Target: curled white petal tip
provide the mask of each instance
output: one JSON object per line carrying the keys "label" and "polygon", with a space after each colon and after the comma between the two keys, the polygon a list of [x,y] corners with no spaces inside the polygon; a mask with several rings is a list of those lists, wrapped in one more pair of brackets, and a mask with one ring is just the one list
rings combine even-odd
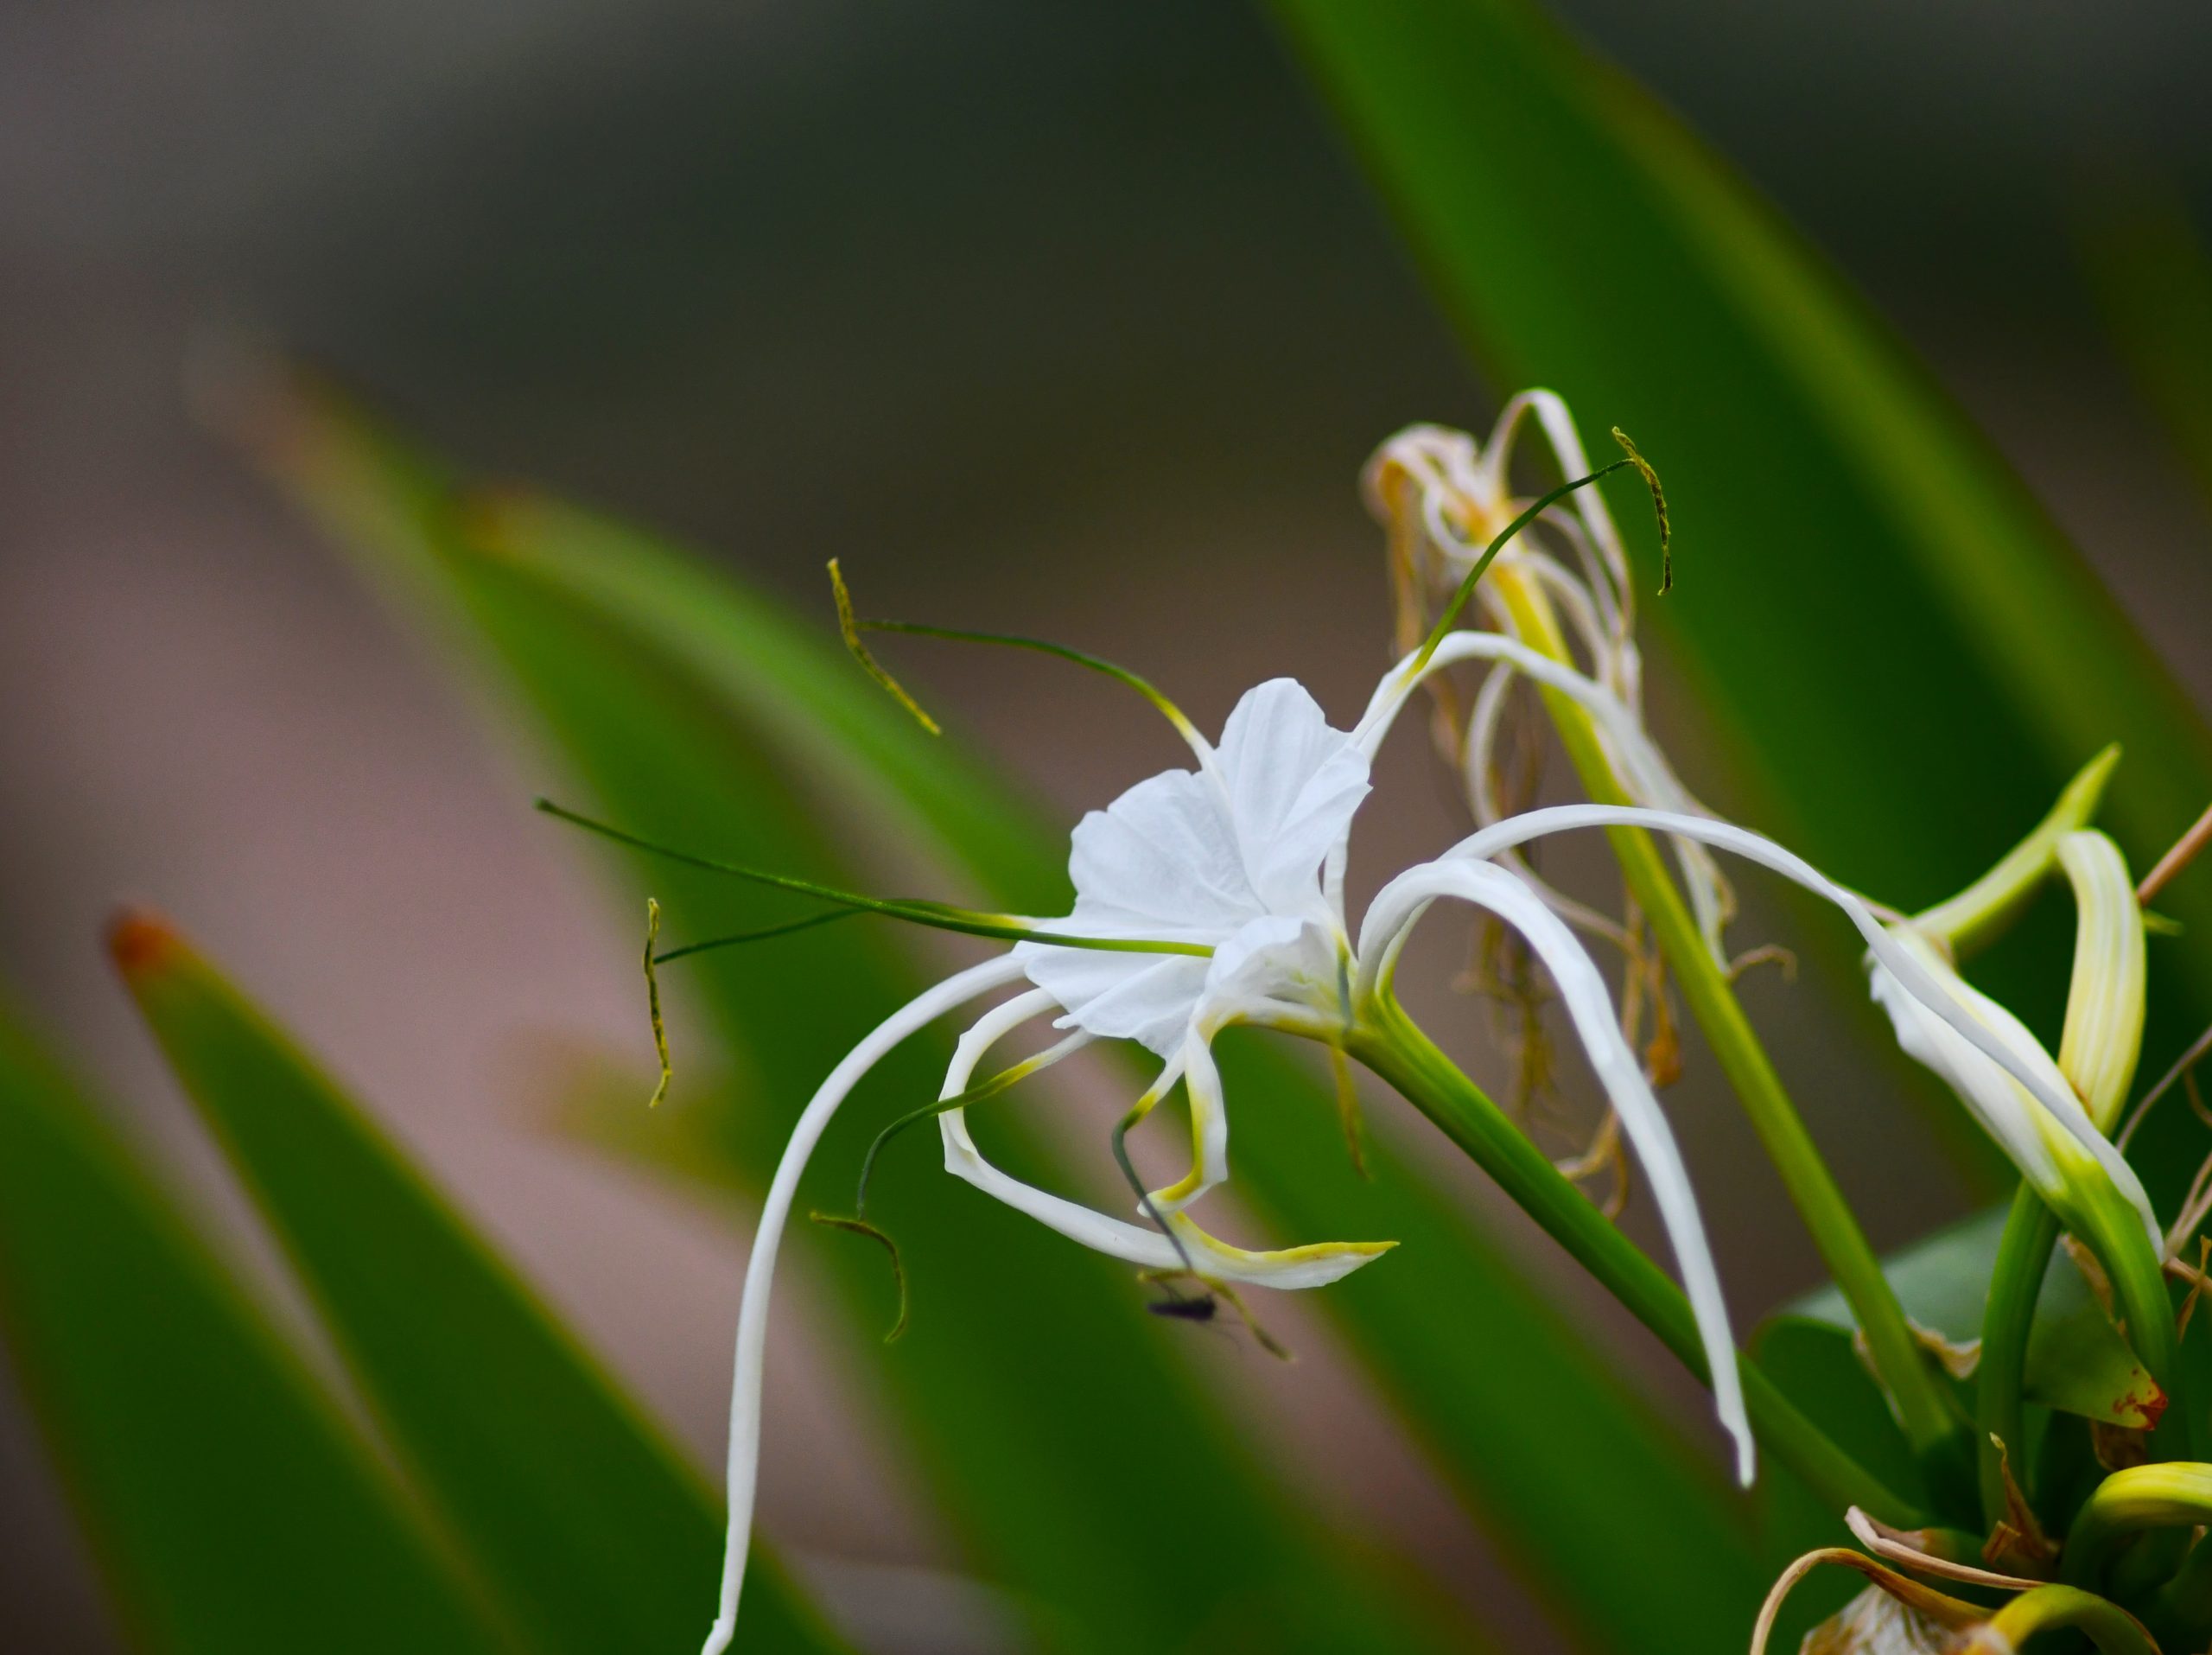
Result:
{"label": "curled white petal tip", "polygon": [[1183,1213],[1168,1214],[1167,1222],[1189,1251],[1201,1276],[1288,1291],[1331,1285],[1396,1247],[1396,1241],[1310,1244],[1278,1250],[1254,1251],[1233,1246],[1204,1231]]}

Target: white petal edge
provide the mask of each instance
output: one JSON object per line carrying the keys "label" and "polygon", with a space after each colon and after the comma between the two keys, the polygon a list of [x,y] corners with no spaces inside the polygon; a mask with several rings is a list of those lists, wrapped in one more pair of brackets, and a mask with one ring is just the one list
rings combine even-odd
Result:
{"label": "white petal edge", "polygon": [[1685,1165],[1665,1115],[1619,1028],[1609,989],[1593,961],[1563,921],[1511,872],[1483,861],[1459,858],[1434,862],[1403,874],[1388,888],[1402,919],[1389,936],[1394,950],[1425,908],[1438,898],[1463,901],[1491,911],[1522,933],[1551,975],[1591,1064],[1644,1169],[1677,1264],[1706,1354],[1717,1414],[1736,1444],[1738,1480],[1749,1485],[1755,1467],[1756,1447],[1743,1395],[1738,1356],[1710,1245]]}
{"label": "white petal edge", "polygon": [[[1446,635],[1425,663],[1415,651],[1383,677],[1354,732],[1354,740],[1371,756],[1413,694],[1432,674],[1470,659],[1495,661],[1569,697],[1592,715],[1601,745],[1622,788],[1649,808],[1684,815],[1704,815],[1632,710],[1605,685],[1513,638],[1492,631],[1458,631]],[[1670,835],[1702,938],[1717,964],[1728,964],[1723,932],[1730,910],[1725,882],[1694,836]],[[1332,863],[1332,891],[1341,887],[1341,868]]]}
{"label": "white petal edge", "polygon": [[[1552,833],[1590,827],[1636,826],[1693,838],[1765,866],[1838,907],[1861,933],[1875,959],[1893,973],[1912,996],[2018,1081],[2083,1147],[2136,1211],[2155,1247],[2164,1239],[2139,1180],[2116,1149],[2098,1130],[2070,1086],[2055,1086],[1938,983],[1886,930],[1862,900],[1776,842],[1732,823],[1623,805],[1573,805],[1529,811],[1468,837],[1446,854],[1447,857],[1482,860]],[[1394,894],[1403,875],[1377,895],[1364,920],[1361,934],[1359,993],[1365,994],[1395,955],[1389,940],[1417,903]]]}
{"label": "white petal edge", "polygon": [[850,1051],[824,1079],[799,1117],[771,1180],[747,1266],[735,1340],[728,1460],[728,1524],[718,1614],[702,1646],[702,1655],[722,1655],[734,1637],[756,1497],[761,1423],[761,1394],[771,1289],[777,1256],[798,1186],[810,1156],[838,1109],[860,1079],[897,1046],[948,1011],[1021,977],[1021,966],[1010,957],[1001,957],[964,971],[939,983],[892,1015]]}

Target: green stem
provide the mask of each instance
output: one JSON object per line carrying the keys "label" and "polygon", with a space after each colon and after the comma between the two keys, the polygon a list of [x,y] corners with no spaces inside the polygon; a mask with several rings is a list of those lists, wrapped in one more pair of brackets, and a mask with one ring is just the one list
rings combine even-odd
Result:
{"label": "green stem", "polygon": [[[1897,1411],[1901,1428],[1936,1487],[1965,1481],[1968,1461],[1959,1421],[1919,1346],[1877,1257],[1808,1133],[1719,965],[1714,960],[1651,835],[1639,828],[1606,830],[1629,889],[1650,924],[1692,1015],[1706,1036],[1867,1341],[1872,1364]],[[1588,712],[1556,691],[1542,691],[1563,746],[1591,799],[1600,804],[1632,804],[1613,773]],[[1533,585],[1508,570],[1497,582],[1527,645],[1565,664],[1574,664],[1554,611]]]}
{"label": "green stem", "polygon": [[2104,1655],[2159,1655],[2158,1648],[2142,1625],[2116,1604],[2070,1586],[2053,1585],[2034,1588],[2011,1600],[1955,1646],[1963,1655],[2008,1655],[2043,1633],[2064,1629],[2078,1630]]}
{"label": "green stem", "polygon": [[2026,1475],[2023,1398],[2025,1357],[2037,1302],[2060,1231],[2060,1222],[2032,1189],[2024,1184],[2017,1194],[1999,1242],[1986,1302],[1980,1360],[1975,1370],[1979,1484],[1985,1521],[1991,1528],[2006,1518],[2009,1510],[1997,1442],[2010,1450],[2018,1474]]}
{"label": "green stem", "polygon": [[2193,1527],[2212,1522],[2212,1466],[2187,1462],[2170,1462],[2131,1467],[2112,1473],[2097,1486],[2076,1513],[2062,1556],[2062,1577],[2069,1584],[2094,1588],[2120,1543],[2144,1530]]}
{"label": "green stem", "polygon": [[[1620,1233],[1497,1106],[1385,996],[1378,996],[1345,1047],[1425,1114],[1700,1378],[1709,1378],[1694,1313],[1681,1289],[1648,1256]],[[1928,1519],[1854,1461],[1791,1404],[1753,1363],[1740,1360],[1747,1410],[1758,1440],[1834,1510],[1856,1505],[1886,1523],[1910,1529],[1926,1525]]]}
{"label": "green stem", "polygon": [[2164,1626],[2172,1626],[2189,1640],[2191,1646],[2202,1647],[2208,1632],[2212,1632],[2212,1545],[2200,1541],[2184,1559],[2154,1601],[2152,1614]]}

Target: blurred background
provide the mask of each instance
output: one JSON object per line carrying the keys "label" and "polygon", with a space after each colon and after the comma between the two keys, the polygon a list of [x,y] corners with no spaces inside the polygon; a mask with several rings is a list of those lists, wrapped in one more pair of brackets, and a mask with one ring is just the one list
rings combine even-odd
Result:
{"label": "blurred background", "polygon": [[[631,920],[525,803],[540,776],[494,746],[452,674],[409,641],[308,529],[190,416],[194,367],[243,332],[309,354],[464,462],[531,478],[678,532],[828,616],[820,565],[837,554],[873,610],[1065,638],[1153,674],[1211,725],[1247,684],[1289,672],[1348,716],[1386,656],[1382,556],[1355,483],[1372,445],[1414,418],[1484,428],[1504,391],[1475,379],[1306,85],[1257,10],[1233,0],[1079,5],[445,1],[29,0],[0,24],[0,969],[140,1114],[137,1123],[216,1210],[242,1213],[106,971],[96,936],[118,896],[165,907],[353,1080],[705,1461],[716,1458],[742,1240],[726,1221],[554,1140],[541,1123],[563,1051],[604,1050],[650,1075]],[[2196,695],[2212,699],[2205,505],[2128,383],[2074,252],[2113,177],[2156,180],[2201,208],[2212,188],[2212,129],[2201,118],[2212,16],[2182,0],[2103,7],[1565,0],[1560,14],[1707,135],[1868,290],[2020,468]],[[766,1484],[767,1522],[882,1650],[997,1647],[991,1602],[933,1574],[940,1539],[881,1467],[871,1426],[792,1317]],[[1469,1596],[1507,1594],[1481,1539],[1320,1347],[1287,1370],[1209,1346],[1198,1358],[1255,1397],[1255,1430],[1299,1434],[1302,1477],[1352,1519],[1385,1526]],[[1148,722],[1051,666],[936,652],[900,669],[1069,818],[1174,756]],[[1751,991],[1815,1129],[1885,1246],[1962,1207],[1967,1193],[1917,1126],[1875,1107],[1813,997],[1765,981]],[[112,1637],[36,1447],[11,1401],[0,1404],[0,1618],[22,1649],[105,1652]],[[1694,1059],[1676,1114],[1713,1214],[1732,1300],[1745,1322],[1818,1276],[1785,1202]],[[1413,742],[1387,768],[1374,865],[1443,842],[1458,817]],[[1679,768],[1716,805],[1740,803],[1668,691],[1663,634],[1652,680]]]}

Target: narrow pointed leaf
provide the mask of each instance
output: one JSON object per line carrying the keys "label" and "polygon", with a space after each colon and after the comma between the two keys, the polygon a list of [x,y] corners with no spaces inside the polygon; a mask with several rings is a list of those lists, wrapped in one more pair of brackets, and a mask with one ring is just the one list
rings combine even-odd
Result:
{"label": "narrow pointed leaf", "polygon": [[[352,1101],[186,942],[158,922],[141,916],[121,923],[113,936],[116,960],[168,1061],[282,1242],[395,1446],[533,1652],[684,1648],[704,1635],[708,1601],[700,1587],[717,1572],[721,1522],[707,1486],[505,1264]],[[774,1564],[755,1562],[747,1649],[817,1655],[841,1648],[800,1606]]]}
{"label": "narrow pointed leaf", "polygon": [[0,1332],[134,1647],[181,1655],[392,1654],[483,1655],[507,1647],[445,1562],[416,1510],[356,1430],[200,1239],[173,1197],[160,1189],[90,1099],[0,1006]]}

